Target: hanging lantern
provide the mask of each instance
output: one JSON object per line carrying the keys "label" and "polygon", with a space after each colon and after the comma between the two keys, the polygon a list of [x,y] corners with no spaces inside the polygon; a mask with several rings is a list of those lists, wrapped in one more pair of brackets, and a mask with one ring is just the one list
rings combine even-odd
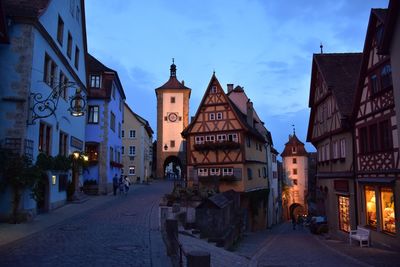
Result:
{"label": "hanging lantern", "polygon": [[70,110],[71,115],[76,117],[83,116],[86,104],[86,102],[84,98],[81,93],[81,89],[78,87],[76,90],[75,95],[71,97],[70,107],[69,112]]}

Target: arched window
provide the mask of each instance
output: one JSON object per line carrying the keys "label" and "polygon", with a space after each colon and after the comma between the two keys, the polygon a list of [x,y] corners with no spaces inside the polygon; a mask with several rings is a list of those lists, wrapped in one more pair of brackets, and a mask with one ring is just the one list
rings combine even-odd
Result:
{"label": "arched window", "polygon": [[381,71],[381,85],[382,89],[385,89],[391,86],[392,84],[392,76],[391,65],[388,64],[384,66]]}

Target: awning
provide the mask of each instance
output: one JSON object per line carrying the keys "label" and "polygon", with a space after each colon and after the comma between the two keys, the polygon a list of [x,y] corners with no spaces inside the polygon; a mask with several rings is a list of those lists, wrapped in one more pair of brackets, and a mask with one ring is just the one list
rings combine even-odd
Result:
{"label": "awning", "polygon": [[394,183],[396,179],[397,178],[389,177],[391,178],[386,177],[380,178],[382,177],[374,177],[372,178],[361,178],[357,179],[357,182],[360,183],[376,183],[380,184],[384,183],[385,184]]}

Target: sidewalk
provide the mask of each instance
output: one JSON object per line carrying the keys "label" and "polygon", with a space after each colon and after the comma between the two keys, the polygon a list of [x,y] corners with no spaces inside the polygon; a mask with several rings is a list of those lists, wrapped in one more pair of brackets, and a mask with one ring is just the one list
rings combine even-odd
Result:
{"label": "sidewalk", "polygon": [[32,222],[26,223],[16,224],[0,223],[0,246],[7,244],[41,231],[74,216],[112,200],[116,198],[112,195],[108,195],[104,196],[88,196],[88,198],[85,202],[81,203],[69,203],[57,209],[53,210],[48,213],[38,215],[34,218]]}
{"label": "sidewalk", "polygon": [[380,266],[391,267],[400,266],[400,252],[379,247],[375,246],[361,248],[354,240],[352,245],[349,244],[349,241],[345,241],[332,238],[326,238],[321,235],[313,235],[316,240],[322,245],[331,250],[333,250],[337,253],[345,257],[349,257],[354,259],[358,261],[367,267],[374,266]]}
{"label": "sidewalk", "polygon": [[[398,252],[376,247],[365,247],[361,248],[354,243],[351,246],[348,241],[333,239],[334,238],[328,239],[324,236],[320,235],[309,234],[322,246],[343,257],[351,259],[355,262],[362,266],[368,267],[375,266],[400,266],[400,253]],[[253,264],[257,262],[258,254],[260,253],[265,246],[273,245],[274,240],[271,237],[271,233],[276,233],[278,234],[285,231],[285,227],[292,227],[287,223],[283,223],[279,225],[275,225],[272,229],[268,229],[263,231],[246,233],[235,253],[248,259],[251,260],[250,266],[257,266]],[[304,228],[303,231],[309,231],[309,228]]]}

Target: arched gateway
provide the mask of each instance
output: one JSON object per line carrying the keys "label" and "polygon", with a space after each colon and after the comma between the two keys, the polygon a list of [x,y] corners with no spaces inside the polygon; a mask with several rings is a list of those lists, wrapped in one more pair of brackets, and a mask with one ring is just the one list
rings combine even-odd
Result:
{"label": "arched gateway", "polygon": [[170,70],[170,78],[165,84],[155,90],[157,98],[157,159],[156,174],[157,178],[165,178],[169,171],[170,176],[178,172],[180,176],[185,175],[186,167],[186,144],[180,133],[188,126],[189,118],[188,119],[189,106],[189,101],[191,89],[184,86],[184,81],[179,82],[176,76],[176,66],[173,61]]}

